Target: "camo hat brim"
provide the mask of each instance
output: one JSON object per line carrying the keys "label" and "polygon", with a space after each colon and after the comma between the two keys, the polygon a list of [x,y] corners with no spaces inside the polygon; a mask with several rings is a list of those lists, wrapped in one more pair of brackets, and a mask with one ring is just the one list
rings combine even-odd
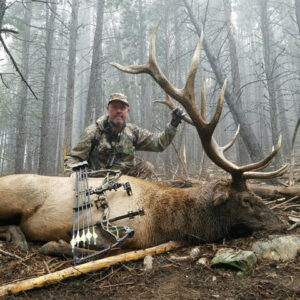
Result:
{"label": "camo hat brim", "polygon": [[127,96],[123,95],[125,94],[119,93],[113,93],[115,94],[111,94],[109,99],[108,106],[111,102],[116,101],[120,101],[127,105],[128,107],[129,105],[129,104]]}

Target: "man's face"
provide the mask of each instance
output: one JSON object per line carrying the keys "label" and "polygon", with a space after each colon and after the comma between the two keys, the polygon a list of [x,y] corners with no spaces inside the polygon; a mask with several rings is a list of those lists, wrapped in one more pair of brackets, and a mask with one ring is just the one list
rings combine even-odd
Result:
{"label": "man's face", "polygon": [[122,125],[125,122],[129,112],[130,111],[129,106],[120,101],[112,101],[107,107],[108,115],[110,122],[114,125],[118,127]]}

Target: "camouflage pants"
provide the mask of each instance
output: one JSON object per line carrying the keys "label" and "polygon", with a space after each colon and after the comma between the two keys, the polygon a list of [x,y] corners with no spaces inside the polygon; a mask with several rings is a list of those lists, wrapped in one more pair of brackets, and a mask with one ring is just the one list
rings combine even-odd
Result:
{"label": "camouflage pants", "polygon": [[133,167],[127,172],[126,171],[126,175],[141,178],[141,179],[156,180],[156,176],[157,177],[154,171],[154,167],[150,162],[143,160],[141,160]]}

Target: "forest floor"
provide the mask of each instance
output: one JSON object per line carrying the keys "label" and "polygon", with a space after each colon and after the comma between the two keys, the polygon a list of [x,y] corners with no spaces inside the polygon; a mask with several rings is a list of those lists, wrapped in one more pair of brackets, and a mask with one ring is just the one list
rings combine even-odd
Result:
{"label": "forest floor", "polygon": [[[169,258],[173,255],[180,256],[188,255],[193,247],[182,248],[178,250],[159,255],[153,257],[153,268],[149,271],[145,271],[143,261],[123,263],[101,270],[64,280],[55,284],[36,289],[25,291],[15,295],[4,296],[3,299],[127,299],[228,299],[300,299],[300,256],[287,262],[278,262],[259,259],[255,267],[246,275],[239,276],[232,272],[219,273],[210,267],[198,264],[194,261],[175,261]],[[0,242],[0,286],[26,279],[37,277],[73,266],[73,260],[40,255],[38,249],[40,245],[31,244],[28,252],[22,251],[8,243]],[[252,243],[257,240],[269,235],[263,232],[258,232],[249,237],[225,240],[219,243],[197,245],[201,253],[200,257],[206,257],[209,261],[221,247],[247,250],[251,250]],[[300,235],[299,227],[286,234]],[[284,217],[287,213],[278,209],[277,213]]]}

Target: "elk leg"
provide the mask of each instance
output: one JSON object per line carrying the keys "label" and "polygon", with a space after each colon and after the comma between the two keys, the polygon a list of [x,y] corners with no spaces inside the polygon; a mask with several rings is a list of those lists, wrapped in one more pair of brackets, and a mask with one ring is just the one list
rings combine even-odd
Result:
{"label": "elk leg", "polygon": [[28,245],[25,237],[19,226],[13,225],[9,225],[7,226],[1,226],[0,229],[0,239],[3,239],[9,242],[11,242],[23,250],[28,250]]}
{"label": "elk leg", "polygon": [[2,232],[1,230],[1,226],[0,229],[0,240],[10,241],[11,239],[11,235],[9,231],[6,231],[8,230]]}
{"label": "elk leg", "polygon": [[[73,257],[74,253],[73,255],[72,249],[70,244],[64,241],[60,240],[59,242],[51,241],[42,246],[39,250],[39,253],[45,255],[52,256],[69,257]],[[97,251],[89,249],[81,248],[76,247],[75,250],[76,254],[89,254],[96,253]],[[107,248],[110,244],[103,244],[102,242],[101,246],[97,244],[96,247],[98,249],[103,249]]]}
{"label": "elk leg", "polygon": [[[45,255],[50,256],[69,257],[73,257],[73,254],[72,249],[70,244],[65,242],[60,242],[50,241],[42,246],[39,250],[39,253]],[[97,251],[81,248],[75,248],[76,254],[91,254],[95,252]]]}

